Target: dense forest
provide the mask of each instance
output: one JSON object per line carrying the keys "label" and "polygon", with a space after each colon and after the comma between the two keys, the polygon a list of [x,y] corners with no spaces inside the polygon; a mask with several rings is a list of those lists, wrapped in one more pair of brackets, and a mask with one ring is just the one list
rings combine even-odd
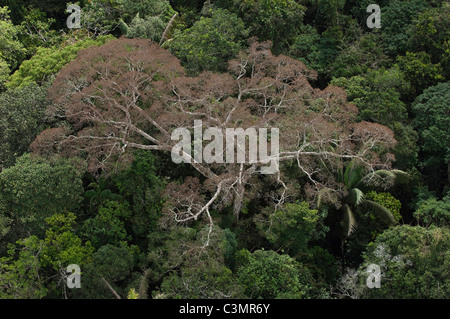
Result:
{"label": "dense forest", "polygon": [[[446,0],[378,0],[381,26],[369,28],[371,0],[84,0],[77,2],[50,0],[0,0],[0,299],[228,299],[343,299],[414,298],[447,299],[450,295],[450,5]],[[220,161],[224,149],[214,148],[214,161],[203,161],[198,152],[213,154],[210,141],[223,142],[222,129],[259,129],[258,143],[272,149],[279,142],[277,161],[239,161],[239,148],[227,147],[227,161]],[[174,132],[186,127],[189,151],[174,161]],[[81,268],[81,288],[70,287],[69,264]],[[203,142],[189,140],[202,122]],[[269,128],[278,128],[279,135],[262,136]],[[275,173],[267,174],[268,162],[277,168]],[[237,134],[246,144],[247,134]]]}

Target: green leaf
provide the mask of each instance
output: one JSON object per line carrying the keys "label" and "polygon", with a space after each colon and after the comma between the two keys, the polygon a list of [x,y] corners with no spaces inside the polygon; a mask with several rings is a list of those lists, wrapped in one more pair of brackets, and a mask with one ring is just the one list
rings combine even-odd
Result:
{"label": "green leaf", "polygon": [[354,215],[349,205],[345,204],[343,207],[343,213],[344,233],[346,237],[348,237],[353,233],[357,226],[357,223]]}
{"label": "green leaf", "polygon": [[359,189],[358,188],[354,188],[350,190],[349,198],[350,200],[353,205],[358,206],[364,202],[365,196],[363,192]]}
{"label": "green leaf", "polygon": [[394,217],[394,214],[388,209],[376,202],[369,200],[365,200],[365,202],[364,202],[371,211],[383,222],[387,225],[390,226],[390,225],[394,225],[397,223]]}

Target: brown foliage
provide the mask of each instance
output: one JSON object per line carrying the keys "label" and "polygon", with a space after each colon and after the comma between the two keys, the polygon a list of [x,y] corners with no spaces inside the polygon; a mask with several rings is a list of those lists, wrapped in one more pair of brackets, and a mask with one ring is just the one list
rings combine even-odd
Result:
{"label": "brown foliage", "polygon": [[[391,131],[383,126],[371,123],[356,123],[357,108],[347,102],[345,91],[332,85],[324,90],[313,89],[308,81],[317,77],[316,72],[307,69],[303,63],[285,56],[274,56],[270,50],[270,43],[253,42],[248,50],[229,63],[229,73],[221,74],[205,72],[196,77],[187,77],[178,60],[168,52],[149,40],[119,39],[102,46],[87,49],[61,71],[50,91],[51,98],[65,114],[73,130],[63,138],[51,130],[42,133],[33,145],[35,151],[40,152],[56,142],[60,145],[57,151],[63,154],[83,157],[90,163],[89,168],[94,174],[98,169],[107,170],[109,162],[118,162],[132,148],[170,152],[175,142],[169,139],[173,129],[181,127],[193,128],[194,120],[202,120],[204,127],[233,128],[280,128],[280,162],[294,162],[309,184],[305,188],[312,197],[323,187],[334,187],[338,192],[342,188],[333,180],[333,173],[347,161],[353,160],[371,170],[378,168],[389,168],[392,157],[388,152],[395,142]],[[213,205],[234,205],[234,212],[238,217],[247,190],[258,183],[258,170],[264,163],[242,164],[216,164],[190,163],[206,178],[201,188],[199,179],[187,179],[184,185],[172,184],[166,189],[169,195],[168,212],[169,219],[184,222],[199,218],[202,214],[212,222],[209,210]],[[276,174],[264,177],[272,180],[278,191],[269,196],[277,205],[281,205],[292,191],[290,178],[282,169]]]}

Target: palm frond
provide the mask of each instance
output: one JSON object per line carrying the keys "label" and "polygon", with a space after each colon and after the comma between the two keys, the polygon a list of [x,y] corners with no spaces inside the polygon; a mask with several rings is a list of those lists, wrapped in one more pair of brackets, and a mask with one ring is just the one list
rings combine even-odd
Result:
{"label": "palm frond", "polygon": [[357,183],[355,187],[363,189],[367,187],[376,186],[380,185],[376,185],[382,181],[386,182],[382,185],[386,188],[388,188],[395,184],[395,183],[402,184],[409,182],[410,178],[409,174],[403,171],[399,170],[377,170],[366,175]]}
{"label": "palm frond", "polygon": [[357,223],[354,215],[349,205],[345,204],[343,207],[343,221],[344,233],[346,237],[348,237],[353,233],[357,226]]}
{"label": "palm frond", "polygon": [[410,182],[411,178],[410,174],[401,170],[391,170],[391,172],[395,175],[396,181],[395,179],[395,183],[400,184],[405,184],[409,182]]}
{"label": "palm frond", "polygon": [[357,188],[352,188],[349,194],[349,199],[351,203],[355,206],[358,206],[363,203],[365,199],[365,195],[364,192]]}
{"label": "palm frond", "polygon": [[159,45],[161,46],[164,42],[166,39],[167,35],[169,32],[175,19],[178,15],[178,13],[175,13],[169,21],[161,37]]}
{"label": "palm frond", "polygon": [[370,200],[365,200],[364,202],[371,211],[383,222],[388,226],[396,224],[397,222],[394,217],[394,215],[390,210],[378,203]]}

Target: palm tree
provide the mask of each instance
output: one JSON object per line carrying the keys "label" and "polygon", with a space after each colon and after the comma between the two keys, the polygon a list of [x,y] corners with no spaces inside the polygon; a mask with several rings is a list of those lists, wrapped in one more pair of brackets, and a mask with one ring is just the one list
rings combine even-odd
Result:
{"label": "palm tree", "polygon": [[88,185],[88,188],[92,188],[85,192],[85,198],[89,199],[90,208],[92,211],[94,201],[96,201],[98,205],[100,205],[106,200],[119,200],[122,198],[120,195],[112,193],[112,191],[111,190],[106,188],[106,181],[102,179],[101,178],[99,182],[98,183],[94,182]]}
{"label": "palm tree", "polygon": [[[343,185],[347,191],[345,196],[340,199],[342,205],[339,210],[342,215],[340,223],[342,227],[341,247],[342,255],[344,257],[344,249],[345,241],[354,233],[357,228],[358,223],[354,212],[359,209],[372,212],[381,222],[388,226],[393,225],[397,223],[393,213],[387,208],[376,202],[368,199],[365,195],[367,191],[372,190],[382,183],[385,189],[396,184],[402,184],[409,181],[409,174],[400,170],[377,170],[364,175],[362,166],[358,166],[351,162],[346,168],[338,172],[337,177],[337,181]],[[323,189],[319,194],[317,205],[320,210],[323,206],[323,195],[329,189]]]}
{"label": "palm tree", "polygon": [[389,209],[378,203],[366,198],[365,194],[368,190],[372,190],[375,185],[381,181],[386,181],[385,187],[389,187],[390,182],[393,186],[394,183],[401,184],[405,183],[409,180],[409,176],[406,172],[399,170],[379,170],[363,175],[361,167],[350,163],[345,170],[338,172],[338,182],[343,184],[347,190],[348,194],[342,199],[343,227],[345,236],[348,237],[354,232],[357,226],[357,221],[355,217],[354,210],[360,208],[373,212],[378,219],[388,226],[396,224],[396,220],[393,213]]}

